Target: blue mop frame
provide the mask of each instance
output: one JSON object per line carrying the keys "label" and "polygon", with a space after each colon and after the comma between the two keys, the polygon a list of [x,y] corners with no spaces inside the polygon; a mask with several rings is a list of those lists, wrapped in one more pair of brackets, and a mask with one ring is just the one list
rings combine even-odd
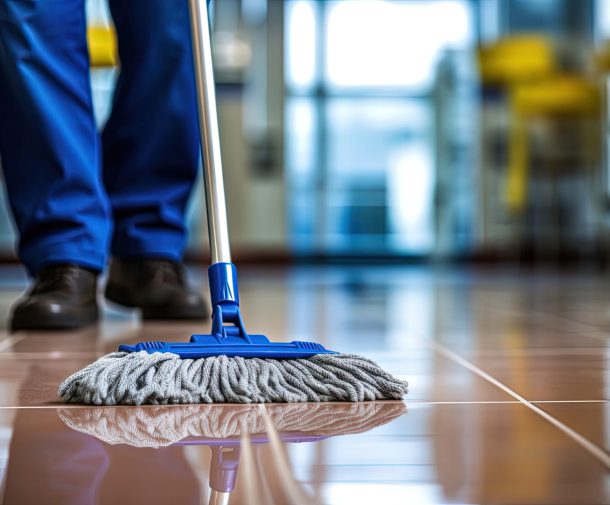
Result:
{"label": "blue mop frame", "polygon": [[231,263],[216,263],[209,267],[208,272],[213,310],[211,334],[193,334],[189,342],[144,342],[133,345],[119,345],[119,351],[130,352],[145,351],[149,353],[159,352],[176,354],[185,359],[193,359],[224,355],[229,357],[264,358],[305,358],[320,354],[338,354],[317,343],[305,341],[279,342],[272,342],[263,334],[247,334],[240,312],[237,273],[235,265]]}

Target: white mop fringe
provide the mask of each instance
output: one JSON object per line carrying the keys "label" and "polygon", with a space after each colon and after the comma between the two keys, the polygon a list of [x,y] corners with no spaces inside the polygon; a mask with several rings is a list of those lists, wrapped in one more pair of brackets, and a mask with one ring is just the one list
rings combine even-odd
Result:
{"label": "white mop fringe", "polygon": [[407,382],[394,377],[370,359],[352,354],[316,355],[306,359],[268,359],[219,356],[199,359],[182,359],[177,355],[169,353],[149,353],[143,351],[134,353],[115,352],[101,358],[66,379],[59,387],[59,395],[65,402],[98,405],[186,404],[211,403],[248,403],[345,401],[349,402],[400,399],[409,391]]}

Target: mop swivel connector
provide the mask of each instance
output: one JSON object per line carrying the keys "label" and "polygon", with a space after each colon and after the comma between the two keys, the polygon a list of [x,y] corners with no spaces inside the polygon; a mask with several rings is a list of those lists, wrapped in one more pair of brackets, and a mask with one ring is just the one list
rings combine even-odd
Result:
{"label": "mop swivel connector", "polygon": [[[228,337],[239,337],[244,339],[247,343],[252,343],[245,329],[241,315],[239,305],[239,296],[237,276],[237,270],[234,264],[230,263],[216,263],[209,267],[208,272],[209,279],[211,300],[213,308],[212,321],[212,335],[218,338],[220,342]],[[228,326],[224,323],[229,323],[234,326]]]}

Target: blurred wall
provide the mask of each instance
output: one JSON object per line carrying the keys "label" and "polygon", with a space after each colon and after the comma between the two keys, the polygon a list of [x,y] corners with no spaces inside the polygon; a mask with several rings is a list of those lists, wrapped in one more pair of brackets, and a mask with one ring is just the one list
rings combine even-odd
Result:
{"label": "blurred wall", "polygon": [[[610,0],[255,0],[217,0],[212,3],[215,69],[230,229],[236,256],[276,258],[280,256],[431,257],[442,259],[487,255],[516,258],[529,249],[542,255],[575,248],[586,255],[604,254],[607,231],[609,129],[607,115],[610,21]],[[517,80],[487,78],[481,54],[500,54],[500,67],[508,45],[533,37],[548,59],[546,74],[527,74],[528,58],[517,57],[511,68],[545,96],[554,91],[560,110],[520,119],[515,112]],[[205,256],[207,235],[200,181],[188,212],[191,230],[190,255]],[[94,69],[92,77],[96,115],[102,125],[109,109],[116,69]],[[6,209],[0,213],[0,257],[12,254],[14,237]],[[89,25],[107,25],[110,21],[104,0],[87,0]],[[580,93],[566,121],[565,96],[557,93],[567,85],[567,93]],[[592,87],[600,98],[597,109],[587,100]],[[514,163],[514,153],[527,152],[526,162]],[[514,124],[526,125],[516,135]]]}

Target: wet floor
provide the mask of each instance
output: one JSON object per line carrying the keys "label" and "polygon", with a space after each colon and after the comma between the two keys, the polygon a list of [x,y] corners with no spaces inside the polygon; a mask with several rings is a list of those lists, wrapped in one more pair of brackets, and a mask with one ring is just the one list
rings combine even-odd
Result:
{"label": "wet floor", "polygon": [[[297,504],[439,504],[443,503],[538,504],[610,504],[610,426],[609,391],[610,281],[593,274],[565,274],[502,270],[480,272],[410,268],[300,268],[286,270],[242,269],[242,306],[247,328],[279,340],[316,340],[332,349],[366,354],[411,385],[404,402],[304,404],[93,407],[60,404],[56,388],[63,378],[123,343],[157,339],[182,340],[203,329],[201,324],[165,323],[139,324],[137,314],[106,306],[102,323],[73,333],[0,333],[0,495],[7,504],[171,503],[272,505]],[[5,328],[9,305],[26,285],[18,270],[12,268],[0,270],[0,321]],[[194,281],[200,279],[203,271],[193,270]]]}

